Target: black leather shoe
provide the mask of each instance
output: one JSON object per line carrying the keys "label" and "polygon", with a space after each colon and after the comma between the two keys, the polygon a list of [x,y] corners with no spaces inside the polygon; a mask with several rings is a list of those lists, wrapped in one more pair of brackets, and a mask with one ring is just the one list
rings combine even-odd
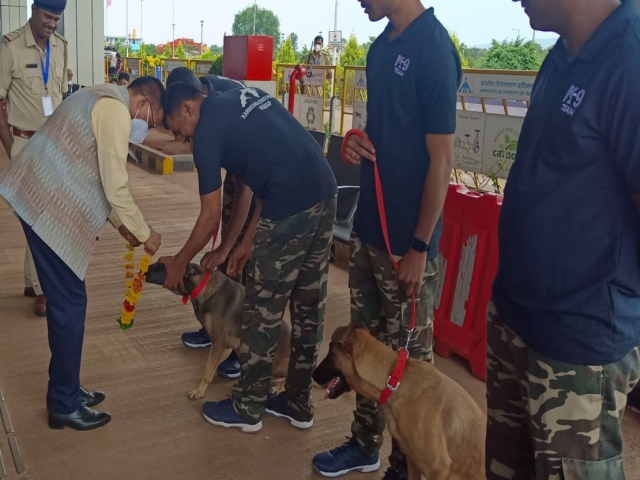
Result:
{"label": "black leather shoe", "polygon": [[102,392],[91,392],[87,390],[80,386],[80,398],[82,405],[89,407],[93,407],[99,404],[105,400],[105,394]]}
{"label": "black leather shoe", "polygon": [[83,404],[79,409],[72,413],[66,415],[49,412],[48,416],[49,426],[52,429],[62,429],[66,427],[81,431],[91,430],[102,426],[108,423],[111,419],[111,414],[104,412],[99,412],[91,409]]}

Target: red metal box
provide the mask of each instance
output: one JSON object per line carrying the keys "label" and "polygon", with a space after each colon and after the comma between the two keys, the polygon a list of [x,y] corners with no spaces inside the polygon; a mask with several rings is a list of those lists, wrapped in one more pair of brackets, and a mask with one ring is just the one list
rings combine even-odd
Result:
{"label": "red metal box", "polygon": [[269,36],[257,36],[250,35],[246,36],[224,36],[223,76],[237,80],[266,81],[272,81],[272,68],[274,45],[273,37]]}

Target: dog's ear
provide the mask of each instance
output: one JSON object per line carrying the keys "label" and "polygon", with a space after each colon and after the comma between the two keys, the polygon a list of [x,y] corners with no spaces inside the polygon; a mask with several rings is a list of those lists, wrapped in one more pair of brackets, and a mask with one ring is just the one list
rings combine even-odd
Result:
{"label": "dog's ear", "polygon": [[351,355],[353,347],[352,342],[352,337],[355,327],[351,325],[337,328],[334,332],[331,339],[332,343],[336,344],[342,350]]}
{"label": "dog's ear", "polygon": [[187,276],[190,277],[198,275],[202,275],[203,271],[203,270],[199,265],[192,263],[190,263],[187,268],[186,273]]}

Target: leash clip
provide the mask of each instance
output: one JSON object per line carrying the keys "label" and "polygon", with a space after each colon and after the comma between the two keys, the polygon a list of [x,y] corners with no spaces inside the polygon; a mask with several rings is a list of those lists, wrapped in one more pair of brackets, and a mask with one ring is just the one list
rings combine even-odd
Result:
{"label": "leash clip", "polygon": [[412,336],[415,330],[415,328],[412,328],[407,330],[407,336],[405,344],[405,350],[409,351],[409,347],[411,339]]}

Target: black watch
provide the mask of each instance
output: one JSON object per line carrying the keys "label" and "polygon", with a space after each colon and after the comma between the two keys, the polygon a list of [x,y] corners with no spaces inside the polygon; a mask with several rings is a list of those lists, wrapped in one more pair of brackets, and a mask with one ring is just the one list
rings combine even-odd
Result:
{"label": "black watch", "polygon": [[430,250],[430,244],[428,243],[424,240],[418,237],[414,237],[411,246],[412,249],[419,253],[428,253]]}

